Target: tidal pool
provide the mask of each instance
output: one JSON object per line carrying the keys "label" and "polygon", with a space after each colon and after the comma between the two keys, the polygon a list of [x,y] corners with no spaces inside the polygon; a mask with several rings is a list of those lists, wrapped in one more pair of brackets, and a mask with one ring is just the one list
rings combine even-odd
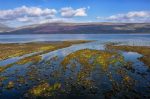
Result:
{"label": "tidal pool", "polygon": [[[121,35],[117,36],[99,35],[95,35],[87,36],[82,34],[82,40],[94,40],[91,42],[77,44],[75,43],[71,45],[55,49],[55,50],[46,49],[46,52],[37,54],[33,51],[32,53],[27,53],[23,56],[21,55],[8,58],[0,61],[0,67],[8,67],[0,73],[0,98],[4,99],[31,98],[37,98],[66,99],[70,98],[101,99],[117,98],[118,99],[123,98],[135,99],[133,98],[142,99],[140,98],[149,99],[150,97],[150,68],[147,62],[149,62],[148,58],[147,58],[146,62],[144,61],[145,57],[149,57],[150,53],[149,51],[150,41],[149,42],[150,35]],[[19,39],[15,41],[13,36],[8,37],[6,41],[5,36],[2,43],[4,44],[9,43],[21,44],[27,42]],[[57,40],[58,35],[52,35],[49,37],[43,35],[39,37],[41,42],[41,39],[46,41],[50,38],[54,37],[52,41]],[[59,41],[68,40],[74,40],[78,37],[65,36],[58,36],[62,39]],[[137,45],[141,47],[139,48],[144,50],[140,53],[139,50],[132,50],[137,49]],[[129,46],[128,50],[121,46]],[[38,41],[35,36],[36,42],[40,42]],[[9,42],[13,39],[13,42]],[[2,41],[1,38],[0,36],[0,41]],[[19,38],[19,35],[16,37]],[[28,37],[27,35],[24,37]],[[106,46],[110,44],[110,46]]]}

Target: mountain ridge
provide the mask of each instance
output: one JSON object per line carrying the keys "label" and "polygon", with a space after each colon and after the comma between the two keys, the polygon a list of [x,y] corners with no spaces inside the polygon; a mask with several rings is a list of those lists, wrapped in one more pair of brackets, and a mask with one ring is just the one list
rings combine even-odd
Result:
{"label": "mountain ridge", "polygon": [[0,24],[0,32],[4,32],[14,29],[12,28],[7,26],[1,23]]}
{"label": "mountain ridge", "polygon": [[93,22],[85,23],[65,23],[63,22],[59,23],[55,22],[57,23],[52,23],[38,24],[27,26],[22,27],[18,28],[15,29],[10,31],[4,32],[4,34],[106,34],[119,33],[117,34],[124,33],[150,33],[150,23],[111,23],[103,22],[91,23]]}

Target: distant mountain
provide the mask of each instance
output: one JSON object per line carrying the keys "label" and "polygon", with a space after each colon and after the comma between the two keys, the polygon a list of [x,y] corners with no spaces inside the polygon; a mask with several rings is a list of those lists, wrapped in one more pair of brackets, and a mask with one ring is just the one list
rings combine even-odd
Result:
{"label": "distant mountain", "polygon": [[61,22],[59,23],[49,23],[33,25],[28,26],[24,27],[18,28],[14,30],[7,32],[9,34],[67,34],[84,34],[82,33],[88,34],[97,33],[95,34],[100,34],[105,33],[103,34],[112,33],[143,33],[150,33],[150,23],[65,23]]}
{"label": "distant mountain", "polygon": [[12,30],[13,29],[5,25],[0,23],[0,32],[4,32]]}

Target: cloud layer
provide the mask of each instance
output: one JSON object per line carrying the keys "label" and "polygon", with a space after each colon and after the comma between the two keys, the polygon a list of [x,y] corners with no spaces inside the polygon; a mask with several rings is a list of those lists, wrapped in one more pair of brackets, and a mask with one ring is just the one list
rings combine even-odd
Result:
{"label": "cloud layer", "polygon": [[[0,22],[3,23],[10,23],[19,22],[24,24],[27,23],[38,23],[54,21],[64,20],[66,21],[67,19],[70,20],[70,18],[77,17],[87,16],[86,12],[86,8],[82,8],[74,9],[70,7],[66,7],[62,8],[58,11],[56,9],[52,9],[46,8],[43,9],[39,7],[33,7],[21,6],[23,7],[13,8],[15,9],[4,10],[0,10]],[[60,16],[59,17],[55,16],[58,14],[59,15],[60,13]]]}
{"label": "cloud layer", "polygon": [[[0,23],[8,24],[13,25],[13,24],[18,25],[23,25],[34,24],[47,22],[68,21],[73,21],[74,17],[83,17],[87,16],[87,11],[91,8],[88,6],[87,8],[83,7],[75,9],[71,7],[64,7],[56,10],[56,9],[45,8],[37,7],[32,7],[22,6],[17,8],[6,10],[0,10]],[[124,22],[128,23],[132,22],[141,23],[150,22],[150,11],[132,11],[127,13],[121,14],[112,15],[107,17],[99,17],[101,16],[96,17],[99,21],[116,22]],[[90,20],[95,21],[95,20],[90,19]],[[88,20],[87,21],[88,23]]]}
{"label": "cloud layer", "polygon": [[150,22],[150,11],[131,11],[133,12],[129,12],[124,14],[120,14],[114,15],[107,17],[97,17],[97,19],[102,20],[114,22],[136,22],[141,23],[146,22]]}
{"label": "cloud layer", "polygon": [[61,14],[61,16],[65,17],[70,18],[77,16],[87,16],[86,12],[86,8],[84,8],[74,9],[70,7],[67,7],[63,8],[60,10]]}
{"label": "cloud layer", "polygon": [[45,18],[49,17],[50,18],[54,16],[56,16],[54,15],[58,12],[54,9],[50,9],[46,8],[47,9],[42,9],[38,7],[31,7],[21,6],[23,7],[19,7],[11,10],[0,10],[0,21],[11,21],[15,20],[22,21],[30,21],[34,18],[45,17]]}

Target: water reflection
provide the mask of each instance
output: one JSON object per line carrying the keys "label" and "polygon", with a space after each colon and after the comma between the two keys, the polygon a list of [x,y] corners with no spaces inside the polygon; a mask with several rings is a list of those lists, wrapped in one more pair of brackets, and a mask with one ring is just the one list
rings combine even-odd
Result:
{"label": "water reflection", "polygon": [[[120,51],[106,49],[104,44],[108,43],[107,40],[103,41],[99,40],[99,41],[92,42],[84,44],[73,45],[69,47],[60,49],[54,51],[43,53],[39,55],[33,55],[26,57],[21,58],[14,62],[9,66],[2,72],[0,72],[0,98],[21,98],[19,97],[28,98],[49,98],[47,97],[55,98],[59,98],[82,97],[86,98],[87,97],[91,97],[95,99],[104,98],[108,99],[111,98],[150,98],[149,92],[150,88],[149,89],[150,83],[150,68],[142,61],[138,59],[143,56],[143,55],[136,52],[132,52]],[[118,44],[124,45],[133,44],[129,43],[124,42],[124,41]]]}

